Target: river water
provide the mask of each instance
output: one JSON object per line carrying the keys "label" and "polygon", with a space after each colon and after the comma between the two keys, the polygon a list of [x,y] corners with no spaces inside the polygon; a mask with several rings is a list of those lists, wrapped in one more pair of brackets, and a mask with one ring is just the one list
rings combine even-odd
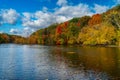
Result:
{"label": "river water", "polygon": [[69,46],[53,46],[33,45],[26,45],[8,44],[0,44],[0,80],[120,80],[120,48],[118,47],[87,47]]}

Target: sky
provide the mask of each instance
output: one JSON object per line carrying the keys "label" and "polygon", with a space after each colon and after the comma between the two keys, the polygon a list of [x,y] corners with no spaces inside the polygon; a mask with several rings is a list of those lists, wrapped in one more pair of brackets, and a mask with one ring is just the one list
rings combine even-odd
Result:
{"label": "sky", "polygon": [[86,15],[91,16],[94,14],[101,13],[105,12],[106,11],[114,6],[118,4],[120,4],[120,0],[0,0],[0,33],[5,33],[19,35],[26,37],[27,37],[32,33],[39,29],[44,28],[50,25],[51,24],[56,23],[60,23],[71,19],[74,17],[81,17]]}

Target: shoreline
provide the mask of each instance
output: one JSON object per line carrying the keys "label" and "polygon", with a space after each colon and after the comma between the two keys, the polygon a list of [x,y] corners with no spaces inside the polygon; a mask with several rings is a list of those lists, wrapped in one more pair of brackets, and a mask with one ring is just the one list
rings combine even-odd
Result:
{"label": "shoreline", "polygon": [[120,46],[116,45],[98,45],[100,44],[94,45],[86,45],[76,44],[68,45],[70,44],[64,45],[66,44],[61,45],[51,44],[28,44],[16,43],[0,43],[0,45],[5,44],[10,44],[23,45],[37,45],[50,46],[70,46],[75,47],[73,46],[84,47],[120,47]]}

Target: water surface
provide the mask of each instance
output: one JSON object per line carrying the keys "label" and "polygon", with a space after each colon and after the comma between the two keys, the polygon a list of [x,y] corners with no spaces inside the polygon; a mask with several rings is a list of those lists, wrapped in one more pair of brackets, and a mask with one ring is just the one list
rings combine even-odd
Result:
{"label": "water surface", "polygon": [[0,80],[120,80],[120,48],[116,47],[89,47],[61,46],[53,46],[33,45],[26,45],[6,44],[1,44],[0,47]]}

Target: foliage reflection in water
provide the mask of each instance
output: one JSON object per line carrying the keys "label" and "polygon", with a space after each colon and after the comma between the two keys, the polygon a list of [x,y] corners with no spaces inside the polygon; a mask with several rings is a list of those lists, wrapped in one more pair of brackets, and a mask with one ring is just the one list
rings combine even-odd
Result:
{"label": "foliage reflection in water", "polygon": [[46,80],[44,79],[53,80],[67,80],[65,79],[72,80],[99,80],[99,79],[103,80],[107,80],[112,79],[119,80],[120,74],[120,50],[119,48],[111,47],[79,47],[55,46],[51,46],[31,45],[24,45],[6,44],[1,44],[0,47],[0,79],[5,80],[3,79],[8,79],[27,80]]}

